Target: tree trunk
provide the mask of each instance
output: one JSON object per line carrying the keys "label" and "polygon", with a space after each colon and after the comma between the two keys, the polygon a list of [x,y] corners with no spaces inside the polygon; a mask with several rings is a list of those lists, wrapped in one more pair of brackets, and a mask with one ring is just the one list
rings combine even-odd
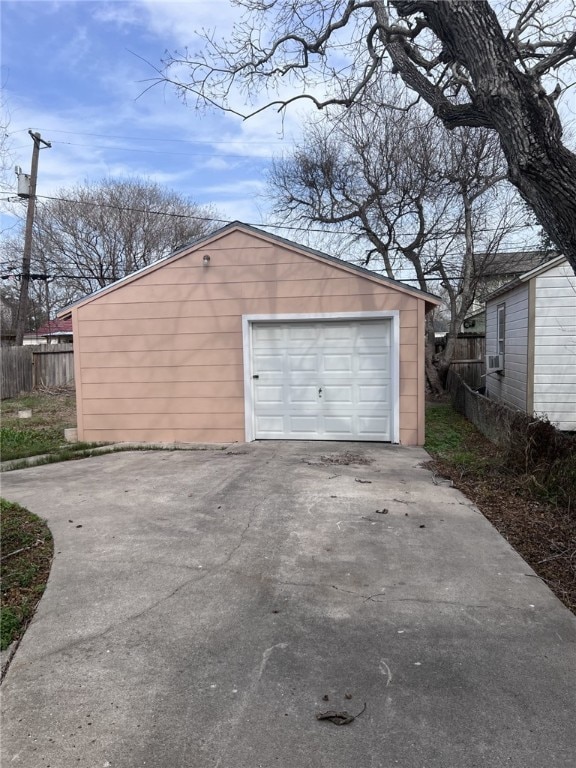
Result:
{"label": "tree trunk", "polygon": [[444,391],[443,381],[440,377],[436,359],[435,346],[435,337],[433,320],[429,313],[426,317],[425,325],[426,333],[425,356],[425,372],[427,383],[431,393],[435,395],[441,395]]}

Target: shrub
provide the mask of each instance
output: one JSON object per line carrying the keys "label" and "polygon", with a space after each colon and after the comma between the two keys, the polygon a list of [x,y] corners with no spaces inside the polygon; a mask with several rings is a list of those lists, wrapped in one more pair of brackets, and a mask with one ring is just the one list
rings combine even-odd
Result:
{"label": "shrub", "polygon": [[547,418],[534,418],[522,413],[514,413],[509,423],[509,437],[506,452],[506,463],[514,472],[524,474],[532,478],[535,484],[548,496],[559,503],[572,507],[576,506],[576,436],[558,431]]}

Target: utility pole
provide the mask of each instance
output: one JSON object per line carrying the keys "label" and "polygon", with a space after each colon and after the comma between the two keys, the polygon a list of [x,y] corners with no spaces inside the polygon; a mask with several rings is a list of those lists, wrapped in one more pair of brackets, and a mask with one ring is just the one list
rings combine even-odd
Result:
{"label": "utility pole", "polygon": [[19,196],[28,198],[28,202],[21,276],[21,281],[15,335],[15,344],[20,347],[23,343],[28,306],[33,229],[35,212],[37,177],[40,145],[44,144],[46,148],[52,147],[50,143],[42,139],[40,133],[28,130],[33,142],[33,148],[28,194],[19,191]]}

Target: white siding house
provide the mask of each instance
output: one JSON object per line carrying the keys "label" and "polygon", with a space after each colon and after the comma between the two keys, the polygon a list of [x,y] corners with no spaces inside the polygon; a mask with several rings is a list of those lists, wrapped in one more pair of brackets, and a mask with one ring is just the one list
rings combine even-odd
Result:
{"label": "white siding house", "polygon": [[519,410],[546,416],[562,430],[576,430],[576,278],[565,257],[558,257],[527,273],[488,297],[486,305],[486,356],[498,355],[500,371],[486,374],[486,388],[488,396]]}

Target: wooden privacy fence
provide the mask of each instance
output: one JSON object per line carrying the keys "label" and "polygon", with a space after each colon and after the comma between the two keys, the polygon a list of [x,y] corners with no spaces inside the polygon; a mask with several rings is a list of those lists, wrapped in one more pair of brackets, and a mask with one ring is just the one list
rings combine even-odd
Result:
{"label": "wooden privacy fence", "polygon": [[483,361],[485,356],[485,334],[476,334],[474,335],[459,335],[456,340],[454,354],[454,360],[476,360]]}
{"label": "wooden privacy fence", "polygon": [[478,389],[485,386],[485,335],[463,335],[456,338],[455,350],[453,359],[450,365],[450,370],[459,376],[467,385],[473,389]]}
{"label": "wooden privacy fence", "polygon": [[453,360],[450,365],[450,370],[456,374],[470,387],[475,390],[485,386],[485,363],[483,359],[477,360],[469,359],[471,360]]}
{"label": "wooden privacy fence", "polygon": [[1,395],[2,399],[18,396],[21,392],[29,392],[40,386],[50,387],[69,386],[74,386],[74,360],[72,344],[13,347],[0,347],[0,362],[2,374],[1,383]]}

